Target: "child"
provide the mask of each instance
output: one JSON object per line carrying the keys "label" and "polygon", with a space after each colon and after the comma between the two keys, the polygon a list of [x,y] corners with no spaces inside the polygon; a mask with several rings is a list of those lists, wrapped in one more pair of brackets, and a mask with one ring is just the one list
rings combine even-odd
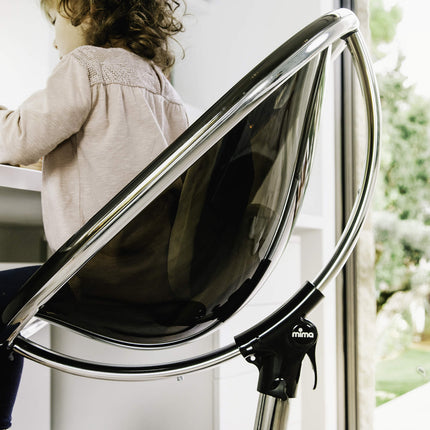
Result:
{"label": "child", "polygon": [[[168,46],[169,39],[183,29],[174,14],[180,3],[173,0],[41,0],[41,6],[55,28],[55,44],[61,60],[48,80],[46,88],[34,94],[15,111],[0,107],[0,163],[30,164],[43,157],[42,207],[45,232],[50,247],[55,250],[153,159],[187,127],[187,117],[181,101],[164,74],[172,65],[174,60]],[[1,347],[0,355],[0,430],[11,426],[11,412],[20,378],[22,363],[21,357]],[[33,267],[0,272],[0,315],[13,293],[37,269]]]}

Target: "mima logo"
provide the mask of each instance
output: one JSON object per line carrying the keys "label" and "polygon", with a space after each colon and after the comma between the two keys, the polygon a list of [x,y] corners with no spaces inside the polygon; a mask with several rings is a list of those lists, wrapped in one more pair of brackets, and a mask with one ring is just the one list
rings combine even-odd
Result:
{"label": "mima logo", "polygon": [[313,332],[307,332],[302,329],[304,328],[299,327],[297,331],[293,331],[292,334],[292,338],[314,338],[314,336],[315,336]]}

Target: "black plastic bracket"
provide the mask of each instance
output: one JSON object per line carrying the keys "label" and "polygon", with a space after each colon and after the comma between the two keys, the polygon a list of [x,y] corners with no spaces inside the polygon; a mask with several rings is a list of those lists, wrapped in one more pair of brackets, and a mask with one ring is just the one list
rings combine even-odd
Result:
{"label": "black plastic bracket", "polygon": [[254,364],[259,370],[258,392],[284,400],[295,397],[296,390],[299,379],[303,359],[306,355],[310,358],[315,376],[314,389],[317,383],[317,372],[315,352],[318,334],[316,327],[309,321],[305,319],[306,314],[325,296],[309,282],[307,282],[289,301],[273,314],[249,330],[235,337],[236,342],[241,353],[249,363]]}

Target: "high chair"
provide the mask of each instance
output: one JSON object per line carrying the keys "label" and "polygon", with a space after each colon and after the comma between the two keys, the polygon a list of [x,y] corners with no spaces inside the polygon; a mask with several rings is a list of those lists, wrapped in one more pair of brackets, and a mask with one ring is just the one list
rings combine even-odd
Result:
{"label": "high chair", "polygon": [[[0,343],[32,360],[58,370],[82,376],[112,380],[144,380],[185,374],[218,365],[240,354],[259,369],[258,389],[260,396],[255,425],[256,430],[287,428],[288,399],[294,397],[304,356],[309,356],[316,372],[315,353],[318,331],[306,316],[323,298],[322,290],[339,272],[351,253],[366,215],[374,186],[378,164],[380,110],[377,87],[370,59],[360,34],[358,20],[350,10],[339,9],[316,20],[296,34],[259,64],[205,113],[46,261],[25,284],[3,312]],[[287,244],[304,196],[311,169],[328,68],[345,47],[350,50],[364,95],[368,123],[368,148],[362,183],[349,219],[330,260],[314,279],[303,286],[276,311],[245,332],[237,334],[231,344],[192,358],[150,366],[97,363],[65,355],[35,343],[29,338],[42,321],[65,327],[95,340],[129,348],[172,348],[213,331],[243,306],[268,277]]]}

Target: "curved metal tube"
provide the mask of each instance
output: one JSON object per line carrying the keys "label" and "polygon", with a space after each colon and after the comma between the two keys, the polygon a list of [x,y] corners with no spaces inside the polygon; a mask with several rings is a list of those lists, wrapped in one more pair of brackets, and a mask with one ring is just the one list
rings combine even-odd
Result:
{"label": "curved metal tube", "polygon": [[167,363],[156,365],[137,366],[105,364],[98,363],[75,358],[55,352],[36,344],[31,341],[18,337],[13,349],[25,357],[36,362],[60,371],[84,377],[115,381],[143,381],[178,376],[210,368],[221,364],[237,356],[238,354],[237,346],[233,344],[218,349],[210,353],[176,362]]}
{"label": "curved metal tube", "polygon": [[352,57],[359,77],[365,100],[367,112],[368,134],[368,148],[365,169],[361,187],[344,230],[336,246],[333,256],[312,282],[316,288],[321,289],[339,273],[352,251],[357,241],[358,236],[368,211],[376,181],[379,164],[380,130],[381,114],[378,88],[371,61],[360,32],[356,32],[345,38]]}
{"label": "curved metal tube", "polygon": [[[192,136],[176,151],[148,173],[134,194],[125,199],[86,235],[69,244],[69,248],[79,247],[78,255],[70,260],[54,279],[47,282],[41,294],[29,307],[34,312],[60,288],[63,283],[69,279],[88,258],[109,240],[123,225],[125,216],[127,224],[136,214],[136,202],[139,202],[139,211],[144,207],[175,178],[184,171],[203,153],[209,149],[226,130],[231,128],[252,109],[261,97],[280,84],[280,73],[284,63],[264,81],[246,95],[242,101],[210,122],[207,128]],[[281,77],[283,82],[316,55],[341,38],[345,39],[354,59],[364,93],[367,109],[369,129],[367,160],[361,189],[345,229],[336,247],[333,256],[314,281],[315,287],[322,289],[340,270],[350,254],[358,238],[358,234],[366,216],[375,183],[378,164],[380,111],[377,85],[366,49],[358,30],[358,21],[353,13],[344,9],[334,12],[338,20],[323,31],[317,34],[300,48],[294,58],[289,57],[288,68]],[[178,375],[208,368],[222,363],[240,354],[236,345],[232,344],[201,356],[176,362],[149,366],[118,366],[91,362],[66,356],[39,346],[19,336],[15,339],[14,349],[21,354],[35,361],[62,371],[81,376],[113,380],[148,380]],[[27,315],[24,311],[17,316],[17,322],[23,324],[33,315]],[[11,337],[11,341],[18,335],[18,329]]]}

